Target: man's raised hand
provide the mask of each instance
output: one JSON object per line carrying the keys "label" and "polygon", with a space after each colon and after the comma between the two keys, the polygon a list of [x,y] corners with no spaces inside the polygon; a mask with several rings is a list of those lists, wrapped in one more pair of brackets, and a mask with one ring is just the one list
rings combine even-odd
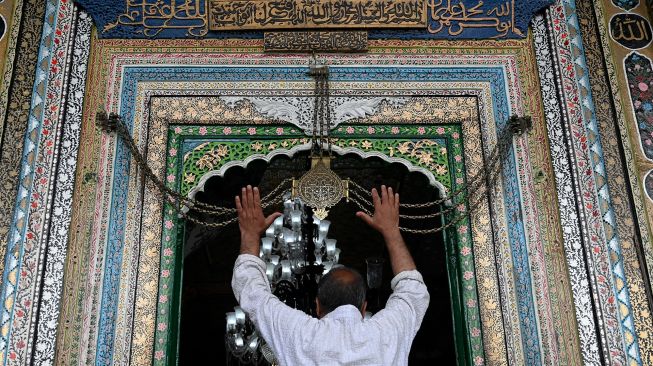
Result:
{"label": "man's raised hand", "polygon": [[260,239],[262,234],[272,223],[277,218],[283,214],[276,212],[265,218],[262,210],[260,197],[260,193],[257,187],[252,188],[250,185],[242,188],[241,196],[235,196],[235,203],[238,215],[238,220],[241,233],[241,245],[240,254],[246,254],[259,255],[260,247]]}
{"label": "man's raised hand", "polygon": [[402,272],[416,269],[415,264],[406,246],[399,229],[399,195],[393,192],[392,188],[388,188],[381,186],[381,197],[375,189],[372,190],[372,194],[375,210],[372,217],[362,212],[357,212],[357,216],[364,220],[368,224],[382,234],[387,248],[394,275],[396,275]]}
{"label": "man's raised hand", "polygon": [[381,194],[380,197],[376,189],[372,189],[372,195],[374,207],[374,214],[372,216],[360,211],[355,214],[373,228],[381,233],[385,237],[386,237],[399,232],[399,193],[393,193],[392,188],[381,185]]}

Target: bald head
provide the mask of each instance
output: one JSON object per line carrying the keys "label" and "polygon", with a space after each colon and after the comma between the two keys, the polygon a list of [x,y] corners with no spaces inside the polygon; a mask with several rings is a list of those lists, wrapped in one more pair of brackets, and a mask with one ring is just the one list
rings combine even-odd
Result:
{"label": "bald head", "polygon": [[353,305],[364,314],[366,302],[365,304],[366,287],[362,277],[356,270],[345,267],[340,267],[333,269],[321,278],[318,287],[318,293],[317,297],[318,303],[318,316],[321,318],[338,307],[344,305]]}

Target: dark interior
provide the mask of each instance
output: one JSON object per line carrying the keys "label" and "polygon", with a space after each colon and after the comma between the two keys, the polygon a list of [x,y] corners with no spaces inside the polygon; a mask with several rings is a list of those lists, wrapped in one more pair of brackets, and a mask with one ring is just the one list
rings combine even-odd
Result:
{"label": "dark interior", "polygon": [[[189,223],[186,227],[182,286],[179,361],[181,365],[212,364],[239,364],[227,358],[224,344],[225,316],[237,304],[230,286],[233,264],[239,251],[239,233],[237,223],[221,229],[209,229]],[[455,365],[454,332],[447,272],[444,240],[442,233],[423,235],[405,233],[404,237],[419,270],[424,277],[431,296],[431,302],[420,330],[413,343],[409,361],[410,365],[434,364]],[[365,279],[366,269],[365,258],[381,256],[385,258],[382,289],[368,291],[368,310],[375,312],[384,305],[390,293],[391,268],[382,237],[353,215],[358,209],[354,204],[343,201],[330,210],[328,219],[332,222],[328,237],[338,239],[338,247],[342,250],[340,263],[357,269]],[[233,197],[239,193],[241,187],[248,184],[259,186],[263,195],[271,191],[287,177],[300,177],[310,166],[307,153],[298,153],[292,158],[282,156],[274,158],[270,163],[261,160],[252,162],[245,168],[236,167],[228,170],[224,176],[211,178],[206,184],[205,191],[197,194],[196,198],[204,202],[233,207]],[[383,183],[399,191],[403,204],[438,200],[438,193],[423,174],[408,171],[402,164],[392,164],[377,158],[364,159],[352,154],[336,156],[332,162],[332,168],[341,178],[350,178],[365,188],[378,187]],[[427,222],[402,222],[400,225],[418,229],[432,227],[440,224],[435,218]]]}

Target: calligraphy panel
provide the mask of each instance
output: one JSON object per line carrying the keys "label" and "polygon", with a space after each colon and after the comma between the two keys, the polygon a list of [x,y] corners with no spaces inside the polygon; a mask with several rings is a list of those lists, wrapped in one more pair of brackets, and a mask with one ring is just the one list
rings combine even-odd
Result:
{"label": "calligraphy panel", "polygon": [[315,0],[125,0],[74,0],[92,16],[99,31],[99,37],[124,39],[143,38],[163,39],[178,38],[235,38],[260,39],[264,37],[263,30],[288,29],[300,30],[328,28],[332,29],[361,28],[368,30],[370,39],[506,39],[525,38],[533,15],[540,10],[552,4],[552,0]]}
{"label": "calligraphy panel", "polygon": [[426,27],[426,13],[424,0],[324,0],[316,1],[294,0],[248,0],[244,1],[222,0],[209,0],[209,29],[214,30],[245,30],[278,29],[333,28],[385,28]]}
{"label": "calligraphy panel", "polygon": [[651,43],[652,37],[652,32],[650,24],[647,19],[637,14],[629,13],[622,13],[620,14],[615,14],[610,21],[610,34],[614,41],[629,49],[638,49],[646,47]]}
{"label": "calligraphy panel", "polygon": [[341,32],[319,31],[307,31],[305,32],[266,32],[264,38],[264,47],[265,51],[310,52],[363,52],[368,50],[368,39],[367,32],[363,31],[349,31]]}

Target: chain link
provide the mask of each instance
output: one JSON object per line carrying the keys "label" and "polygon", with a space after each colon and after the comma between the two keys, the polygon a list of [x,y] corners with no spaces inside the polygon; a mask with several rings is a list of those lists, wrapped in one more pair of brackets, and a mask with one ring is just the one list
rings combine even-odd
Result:
{"label": "chain link", "polygon": [[[412,209],[417,208],[427,208],[442,204],[446,202],[454,202],[460,197],[463,192],[467,192],[467,197],[468,207],[476,207],[495,184],[501,174],[502,166],[501,162],[508,154],[508,148],[513,136],[510,132],[514,132],[513,127],[509,126],[504,131],[492,152],[489,155],[488,163],[471,178],[467,183],[445,198],[430,202],[415,204],[400,204],[400,207]],[[371,216],[370,208],[374,206],[368,197],[372,196],[370,192],[355,182],[350,181],[350,194],[349,199],[353,202],[364,212]],[[429,229],[416,229],[400,227],[401,231],[417,234],[433,234],[447,229],[456,225],[468,217],[468,213],[465,212],[453,217],[446,225]],[[450,213],[456,211],[459,203],[455,203],[446,209],[432,214],[416,215],[412,215],[400,214],[400,218],[412,220],[419,220],[439,217]]]}
{"label": "chain link", "polygon": [[[229,208],[205,203],[191,198],[185,197],[178,192],[166,186],[164,182],[154,173],[145,160],[135,143],[128,129],[117,115],[106,116],[106,112],[98,114],[98,123],[102,129],[109,133],[115,131],[118,136],[126,145],[141,171],[143,175],[153,183],[155,187],[166,199],[180,216],[191,222],[214,228],[218,228],[226,226],[237,221],[237,218],[232,218],[225,221],[217,222],[208,222],[195,218],[187,213],[191,211],[213,216],[233,215],[237,212],[235,208]],[[281,201],[280,191],[289,187],[292,178],[287,178],[280,183],[274,190],[262,198],[262,207],[266,208],[278,203]]]}
{"label": "chain link", "polygon": [[[228,220],[219,222],[209,222],[201,220],[192,216],[187,213],[181,212],[180,216],[189,221],[196,224],[216,229],[221,228],[238,221],[237,217],[232,218]],[[275,199],[264,204],[262,204],[263,209],[269,207],[282,203],[283,199],[282,195],[277,195]],[[281,185],[274,189],[277,191]],[[271,196],[274,191],[267,195]]]}

